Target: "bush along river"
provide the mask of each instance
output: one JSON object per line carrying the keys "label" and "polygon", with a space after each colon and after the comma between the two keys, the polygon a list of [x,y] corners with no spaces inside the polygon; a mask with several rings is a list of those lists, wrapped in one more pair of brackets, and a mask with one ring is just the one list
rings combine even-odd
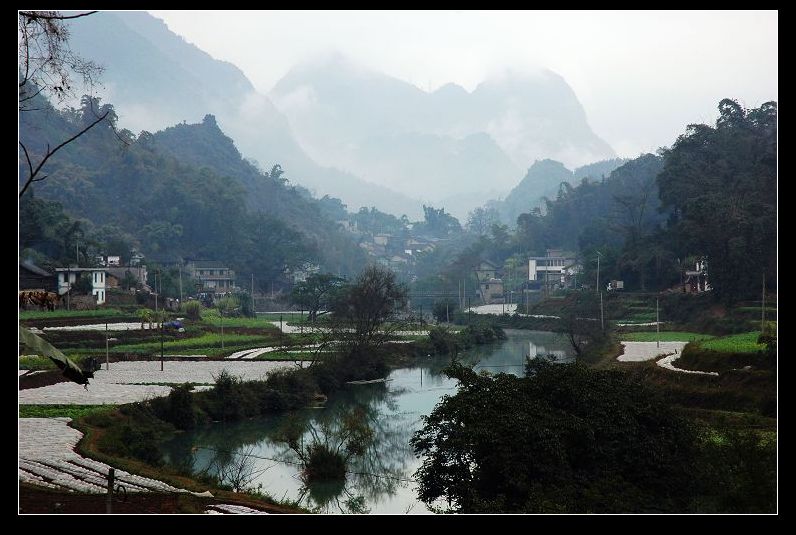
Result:
{"label": "bush along river", "polygon": [[[449,357],[428,357],[419,366],[394,370],[385,383],[351,385],[328,401],[323,408],[300,410],[271,417],[226,424],[216,424],[180,435],[164,445],[164,458],[170,464],[188,469],[196,474],[209,473],[245,488],[257,488],[276,499],[294,500],[308,509],[324,513],[369,512],[374,513],[429,513],[428,508],[418,500],[413,475],[422,462],[415,456],[409,443],[412,436],[422,425],[421,416],[429,414],[443,395],[455,393],[457,383],[441,372],[450,361]],[[525,355],[555,355],[558,362],[572,362],[571,348],[563,334],[537,331],[506,330],[507,340],[486,346],[477,346],[458,355],[461,362],[492,373],[523,374]],[[295,446],[315,443],[323,442],[334,448],[341,443],[352,422],[367,423],[369,439],[365,451],[350,458],[345,479],[334,482],[303,484],[301,462]],[[292,449],[288,437],[294,437]]]}

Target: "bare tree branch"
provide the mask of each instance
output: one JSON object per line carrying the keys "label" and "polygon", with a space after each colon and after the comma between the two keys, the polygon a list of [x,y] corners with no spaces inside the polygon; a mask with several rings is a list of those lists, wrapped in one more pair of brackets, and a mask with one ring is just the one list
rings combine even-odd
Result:
{"label": "bare tree branch", "polygon": [[98,12],[97,10],[70,16],[58,15],[51,15],[42,13],[22,11],[19,14],[33,20],[43,19],[48,20],[63,20],[74,19],[87,16]]}
{"label": "bare tree branch", "polygon": [[[36,178],[36,176],[49,158],[66,145],[77,139],[106,118],[110,110],[109,110],[93,122],[73,136],[60,144],[50,151],[49,144],[45,156],[31,173],[19,194],[19,198],[25,193],[29,186]],[[27,151],[21,143],[19,144],[23,146],[27,157]]]}
{"label": "bare tree branch", "polygon": [[23,150],[28,164],[29,171],[29,175],[33,177],[33,170],[31,160],[28,152],[24,144],[20,141],[19,143]]}

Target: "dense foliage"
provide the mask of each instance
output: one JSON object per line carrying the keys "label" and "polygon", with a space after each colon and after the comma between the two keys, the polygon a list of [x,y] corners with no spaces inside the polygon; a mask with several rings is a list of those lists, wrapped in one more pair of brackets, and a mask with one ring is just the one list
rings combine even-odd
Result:
{"label": "dense foliage", "polygon": [[[691,125],[672,147],[625,162],[615,161],[585,174],[578,185],[572,185],[572,173],[555,161],[535,162],[528,175],[501,207],[517,204],[516,230],[493,223],[494,213],[485,208],[472,212],[468,227],[473,235],[468,242],[448,243],[428,259],[436,270],[417,269],[423,289],[439,289],[448,280],[461,281],[482,258],[501,264],[516,256],[544,256],[548,248],[576,252],[584,266],[577,283],[593,288],[597,279],[597,259],[599,255],[601,285],[612,279],[625,281],[625,290],[640,291],[660,290],[679,286],[698,259],[707,259],[709,281],[716,297],[731,301],[759,294],[764,271],[768,288],[776,287],[776,137],[777,103],[764,103],[760,108],[745,110],[736,102],[725,98],[719,105],[720,116],[715,126]],[[522,190],[555,183],[558,192],[549,193],[540,205]]]}
{"label": "dense foliage", "polygon": [[690,125],[686,133],[680,136],[671,149],[664,151],[664,167],[658,178],[661,199],[664,205],[672,210],[671,227],[680,252],[708,255],[711,282],[719,296],[731,300],[758,293],[763,272],[770,283],[776,280],[777,178],[777,104],[770,101],[755,109],[746,110],[733,100],[725,99],[719,103],[720,116],[714,127],[703,125]]}
{"label": "dense foliage", "polygon": [[[257,287],[270,289],[270,283],[282,281],[286,270],[299,267],[308,261],[319,263],[336,273],[353,274],[360,268],[364,257],[358,247],[319,210],[314,199],[288,184],[279,165],[264,173],[242,158],[230,139],[223,135],[211,115],[198,125],[179,125],[153,135],[145,131],[136,137],[128,131],[115,132],[113,120],[101,123],[65,149],[44,170],[50,178],[31,187],[36,197],[21,200],[21,248],[29,248],[34,259],[48,259],[53,263],[75,258],[75,243],[83,264],[96,252],[126,256],[134,245],[150,259],[204,258],[225,261],[239,273],[253,273]],[[21,117],[20,134],[33,154],[43,152],[47,138],[63,135],[92,117],[96,109],[114,110],[110,105],[101,106],[98,99],[84,99],[83,108],[58,112],[41,97],[35,103],[46,111]],[[78,222],[69,214],[81,214]]]}
{"label": "dense foliage", "polygon": [[426,425],[414,436],[413,447],[425,459],[417,474],[420,481],[420,498],[429,503],[444,497],[454,511],[465,512],[643,512],[685,510],[692,494],[691,460],[696,450],[696,433],[652,395],[617,371],[595,371],[581,365],[558,365],[536,359],[529,364],[526,379],[504,374],[485,376],[461,366],[453,366],[448,373],[460,382],[458,394],[446,397],[424,421]]}
{"label": "dense foliage", "polygon": [[732,432],[706,436],[638,382],[617,370],[595,370],[579,364],[554,364],[539,358],[529,362],[524,379],[506,374],[484,375],[457,364],[447,371],[460,382],[459,392],[443,398],[411,441],[417,454],[425,458],[418,472],[420,499],[439,508],[444,501],[453,512],[518,512],[527,513],[564,512],[772,512],[775,508],[775,444],[754,433]]}

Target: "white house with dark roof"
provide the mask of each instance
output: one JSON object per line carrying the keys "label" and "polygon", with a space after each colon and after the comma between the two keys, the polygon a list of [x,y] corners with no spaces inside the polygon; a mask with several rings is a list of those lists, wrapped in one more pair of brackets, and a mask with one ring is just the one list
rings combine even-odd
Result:
{"label": "white house with dark roof", "polygon": [[63,295],[70,291],[72,285],[76,283],[81,274],[88,273],[92,283],[92,288],[91,293],[95,298],[97,304],[104,304],[106,300],[106,272],[105,268],[86,268],[72,267],[70,268],[56,268],[58,294]]}

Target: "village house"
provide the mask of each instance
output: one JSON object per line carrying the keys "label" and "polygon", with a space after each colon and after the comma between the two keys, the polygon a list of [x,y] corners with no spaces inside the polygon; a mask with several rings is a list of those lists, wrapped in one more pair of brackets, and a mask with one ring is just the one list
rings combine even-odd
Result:
{"label": "village house", "polygon": [[478,294],[484,304],[501,304],[505,302],[504,287],[502,279],[496,278],[490,278],[479,282],[479,287]]}
{"label": "village house", "polygon": [[93,295],[97,304],[104,304],[106,300],[106,268],[90,268],[69,267],[65,268],[56,268],[57,278],[57,290],[59,295],[63,295],[70,291],[73,286],[83,274],[87,274],[91,281],[91,295]]}
{"label": "village house", "polygon": [[31,290],[37,290],[51,292],[56,291],[56,286],[54,274],[36,265],[28,260],[19,262],[19,287],[20,291]]}
{"label": "village house", "polygon": [[541,288],[545,287],[549,290],[560,288],[574,287],[576,275],[582,271],[574,253],[569,253],[554,249],[548,249],[545,257],[529,257],[528,264],[528,281]]}
{"label": "village house", "polygon": [[198,281],[203,286],[197,289],[205,292],[218,293],[224,293],[232,291],[235,287],[235,272],[222,262],[218,261],[203,261],[197,260],[186,263],[186,269],[191,277]]}
{"label": "village house", "polygon": [[488,260],[481,260],[474,268],[477,277],[480,282],[484,282],[498,277],[500,266],[495,262]]}
{"label": "village house", "polygon": [[483,304],[499,304],[504,302],[504,291],[503,282],[500,277],[499,266],[496,262],[484,259],[479,262],[474,268],[479,284],[477,294]]}
{"label": "village house", "polygon": [[136,284],[141,284],[144,289],[149,289],[147,282],[148,278],[147,267],[140,264],[136,266],[126,266],[106,267],[107,280],[106,285],[109,288],[116,288],[121,286],[121,283],[129,272]]}
{"label": "village house", "polygon": [[699,293],[712,290],[712,288],[709,283],[708,278],[708,266],[706,258],[700,258],[695,263],[695,270],[685,270],[685,277],[683,285],[684,291],[688,293]]}
{"label": "village house", "polygon": [[301,282],[305,282],[311,275],[320,273],[320,265],[308,262],[301,266],[292,270],[287,270],[286,273],[292,280],[294,284]]}

